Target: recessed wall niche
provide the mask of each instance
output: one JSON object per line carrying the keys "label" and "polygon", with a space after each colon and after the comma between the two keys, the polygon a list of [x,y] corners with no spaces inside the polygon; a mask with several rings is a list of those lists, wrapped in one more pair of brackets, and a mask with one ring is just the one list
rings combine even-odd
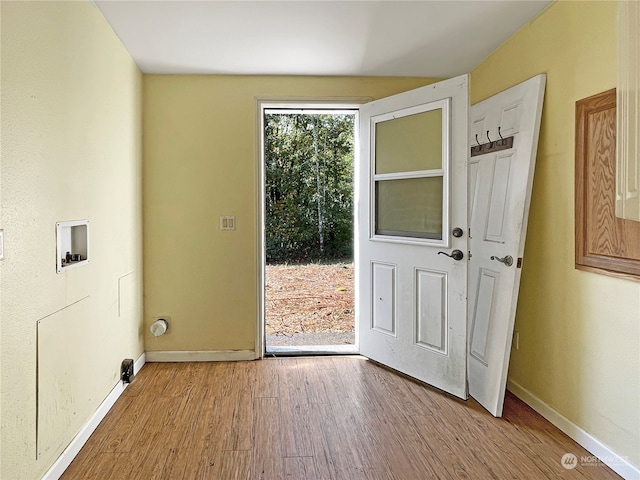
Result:
{"label": "recessed wall niche", "polygon": [[57,257],[56,261],[57,273],[61,273],[87,264],[90,260],[89,239],[89,220],[56,222],[56,247]]}

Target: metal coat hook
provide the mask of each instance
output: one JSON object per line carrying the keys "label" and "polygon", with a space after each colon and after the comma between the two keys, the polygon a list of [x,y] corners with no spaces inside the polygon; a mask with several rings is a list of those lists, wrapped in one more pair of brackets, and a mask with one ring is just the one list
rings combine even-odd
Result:
{"label": "metal coat hook", "polygon": [[513,147],[514,140],[514,136],[512,135],[506,138],[503,137],[501,131],[501,126],[498,126],[498,131],[499,139],[493,142],[490,137],[490,130],[485,131],[488,142],[480,145],[479,134],[475,134],[475,137],[477,145],[471,146],[470,153],[472,157],[509,149]]}

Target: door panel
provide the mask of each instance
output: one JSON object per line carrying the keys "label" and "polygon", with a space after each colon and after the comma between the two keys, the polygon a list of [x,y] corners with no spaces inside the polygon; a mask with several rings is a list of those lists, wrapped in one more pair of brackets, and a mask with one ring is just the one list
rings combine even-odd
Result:
{"label": "door panel", "polygon": [[[358,236],[357,281],[360,351],[363,355],[460,397],[466,399],[467,237],[452,237],[451,225],[467,231],[467,183],[468,77],[463,76],[370,103],[361,107],[360,131],[361,153],[356,172],[358,205],[357,228]],[[462,260],[450,259],[451,249],[458,249],[466,255]]]}
{"label": "door panel", "polygon": [[470,202],[469,209],[469,218],[474,218],[474,209],[478,202],[477,196],[480,190],[478,184],[478,175],[479,163],[476,159],[476,161],[472,158],[469,163],[468,170],[468,180],[469,184],[468,193],[468,197]]}
{"label": "door panel", "polygon": [[521,113],[522,101],[519,100],[514,103],[504,106],[501,109],[500,117],[501,135],[504,137],[514,135],[519,133],[520,117]]}
{"label": "door panel", "polygon": [[[539,75],[473,106],[471,112],[470,146],[513,136],[513,145],[510,149],[474,156],[469,159],[470,222],[469,247],[472,255],[469,262],[469,342],[468,355],[469,393],[495,416],[501,416],[502,412],[521,270],[518,258],[523,257],[545,82],[545,75]],[[513,263],[509,264],[507,256],[511,257]]]}
{"label": "door panel", "polygon": [[471,327],[470,332],[470,355],[483,364],[487,365],[486,355],[491,315],[494,307],[494,303],[496,292],[496,287],[499,282],[500,273],[487,269],[480,269],[479,276],[476,286],[476,293],[475,297],[477,299],[474,310],[470,316]]}
{"label": "door panel", "polygon": [[493,169],[493,175],[491,183],[490,194],[489,209],[487,213],[486,230],[484,237],[485,241],[504,243],[504,230],[505,224],[508,220],[505,216],[507,212],[508,191],[509,187],[510,169],[512,153],[505,155],[498,155],[497,158],[491,158],[490,162]]}
{"label": "door panel", "polygon": [[395,316],[395,266],[391,265],[372,262],[372,289],[373,293],[372,298],[372,323],[371,328],[384,334],[396,335]]}
{"label": "door panel", "polygon": [[447,314],[443,307],[446,303],[447,277],[446,273],[416,269],[416,295],[417,301],[416,316],[416,344],[423,347],[439,353],[447,354]]}

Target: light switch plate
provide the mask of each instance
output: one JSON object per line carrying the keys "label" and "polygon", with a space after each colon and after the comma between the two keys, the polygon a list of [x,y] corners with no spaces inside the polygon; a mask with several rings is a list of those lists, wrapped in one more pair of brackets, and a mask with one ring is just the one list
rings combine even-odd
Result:
{"label": "light switch plate", "polygon": [[4,230],[2,229],[0,229],[0,260],[3,260],[4,258]]}
{"label": "light switch plate", "polygon": [[223,230],[235,230],[236,228],[236,217],[234,216],[221,216],[220,219],[220,229]]}

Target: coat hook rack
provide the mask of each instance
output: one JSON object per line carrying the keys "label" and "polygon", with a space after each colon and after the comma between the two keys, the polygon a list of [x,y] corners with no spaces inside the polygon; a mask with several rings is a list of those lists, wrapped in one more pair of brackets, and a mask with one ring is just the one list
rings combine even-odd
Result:
{"label": "coat hook rack", "polygon": [[500,125],[498,128],[498,132],[499,140],[491,141],[489,135],[491,130],[487,130],[486,134],[488,142],[481,145],[478,140],[478,134],[475,135],[477,145],[471,146],[471,157],[509,149],[513,147],[514,140],[514,136],[503,138]]}

